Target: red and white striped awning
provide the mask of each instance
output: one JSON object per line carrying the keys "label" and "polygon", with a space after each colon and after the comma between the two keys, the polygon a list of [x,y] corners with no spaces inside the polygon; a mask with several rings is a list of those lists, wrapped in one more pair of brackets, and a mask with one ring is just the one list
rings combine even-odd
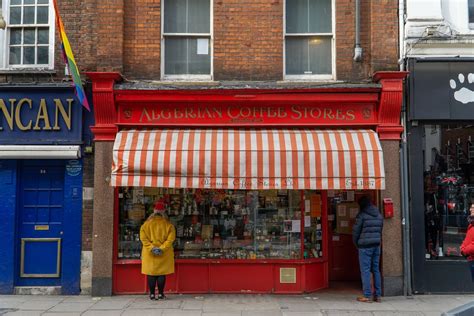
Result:
{"label": "red and white striped awning", "polygon": [[174,188],[258,189],[384,189],[385,185],[382,149],[376,133],[370,130],[249,129],[159,129],[161,130],[122,131],[118,133],[114,144],[111,186],[165,187]]}

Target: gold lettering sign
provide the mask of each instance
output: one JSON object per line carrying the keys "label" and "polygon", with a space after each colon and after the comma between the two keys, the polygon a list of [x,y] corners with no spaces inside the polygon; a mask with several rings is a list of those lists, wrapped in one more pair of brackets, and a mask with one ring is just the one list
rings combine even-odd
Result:
{"label": "gold lettering sign", "polygon": [[[196,106],[192,105],[188,107],[143,107],[139,113],[138,123],[161,122],[180,122],[200,119],[205,120],[227,120],[231,122],[263,122],[267,120],[279,120],[284,119],[296,121],[306,121],[310,120],[351,122],[356,120],[356,110],[346,107],[314,106],[301,105],[277,106],[250,106],[232,105],[224,107],[214,106]],[[127,109],[124,112],[124,117],[129,120],[132,116],[131,111]]]}
{"label": "gold lettering sign", "polygon": [[[60,99],[54,99],[54,107],[48,107],[48,104],[45,98],[41,98],[36,106],[35,105],[33,100],[29,98],[23,98],[19,100],[15,99],[8,99],[8,101],[0,98],[0,124],[1,124],[3,116],[6,125],[0,127],[0,132],[7,128],[11,131],[17,129],[21,131],[60,131],[62,123],[63,122],[69,132],[72,127],[72,108],[74,99],[66,99],[67,104],[66,107]],[[34,111],[33,115],[27,115],[32,119],[29,119],[22,117],[26,113],[30,113]],[[50,123],[54,123],[53,127]]]}

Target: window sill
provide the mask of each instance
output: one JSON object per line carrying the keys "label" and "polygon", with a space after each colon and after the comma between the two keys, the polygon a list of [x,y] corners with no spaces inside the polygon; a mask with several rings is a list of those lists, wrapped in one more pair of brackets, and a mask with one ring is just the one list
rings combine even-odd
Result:
{"label": "window sill", "polygon": [[326,82],[335,82],[338,80],[334,79],[334,76],[332,75],[285,75],[283,81],[288,82],[294,81],[297,82],[304,82],[302,81],[311,82],[317,81]]}
{"label": "window sill", "polygon": [[172,83],[179,82],[213,82],[213,80],[212,75],[164,75],[161,81],[164,82],[174,82]]}
{"label": "window sill", "polygon": [[285,78],[284,80],[276,82],[279,84],[293,84],[316,83],[323,84],[327,83],[332,84],[338,83],[342,83],[346,82],[342,80],[328,79],[308,79],[310,78],[302,79],[291,79]]}
{"label": "window sill", "polygon": [[26,68],[24,69],[0,69],[0,75],[3,74],[7,75],[14,74],[48,74],[48,75],[57,73],[57,71],[53,69],[40,69],[30,68]]}

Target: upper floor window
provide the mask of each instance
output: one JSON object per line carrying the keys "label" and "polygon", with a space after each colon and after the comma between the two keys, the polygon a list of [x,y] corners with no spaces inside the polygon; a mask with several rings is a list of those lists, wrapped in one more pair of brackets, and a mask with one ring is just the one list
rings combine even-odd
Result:
{"label": "upper floor window", "polygon": [[285,12],[285,79],[333,79],[334,59],[333,44],[333,15],[332,0],[286,0]]}
{"label": "upper floor window", "polygon": [[163,6],[162,49],[162,74],[164,79],[187,79],[210,80],[212,72],[212,51],[211,0],[164,0]]}
{"label": "upper floor window", "polygon": [[474,29],[474,0],[468,0],[468,19],[469,27],[470,29]]}
{"label": "upper floor window", "polygon": [[0,32],[0,68],[5,69],[53,69],[54,43],[54,11],[50,0],[2,0],[2,6],[3,14],[7,24],[6,30]]}

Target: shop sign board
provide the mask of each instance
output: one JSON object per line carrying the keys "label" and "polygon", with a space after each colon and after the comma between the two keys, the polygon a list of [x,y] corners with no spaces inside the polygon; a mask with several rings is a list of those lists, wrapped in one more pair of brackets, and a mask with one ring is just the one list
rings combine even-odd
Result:
{"label": "shop sign board", "polygon": [[409,107],[410,119],[417,120],[474,120],[474,58],[472,61],[436,60],[417,60],[413,59],[409,61],[410,75],[410,88],[409,86],[410,100]]}
{"label": "shop sign board", "polygon": [[41,89],[37,88],[20,90],[12,88],[13,89],[0,90],[0,144],[78,144],[81,142],[82,129],[82,107],[74,95],[72,89]]}
{"label": "shop sign board", "polygon": [[291,103],[271,105],[261,104],[231,104],[187,103],[132,104],[119,105],[118,125],[152,125],[185,126],[201,125],[216,126],[252,126],[256,124],[260,126],[264,125],[277,126],[282,124],[298,126],[311,125],[370,125],[376,123],[375,105],[370,103],[364,104],[350,104],[346,103],[337,105],[331,104],[326,105],[318,103],[291,104]]}

